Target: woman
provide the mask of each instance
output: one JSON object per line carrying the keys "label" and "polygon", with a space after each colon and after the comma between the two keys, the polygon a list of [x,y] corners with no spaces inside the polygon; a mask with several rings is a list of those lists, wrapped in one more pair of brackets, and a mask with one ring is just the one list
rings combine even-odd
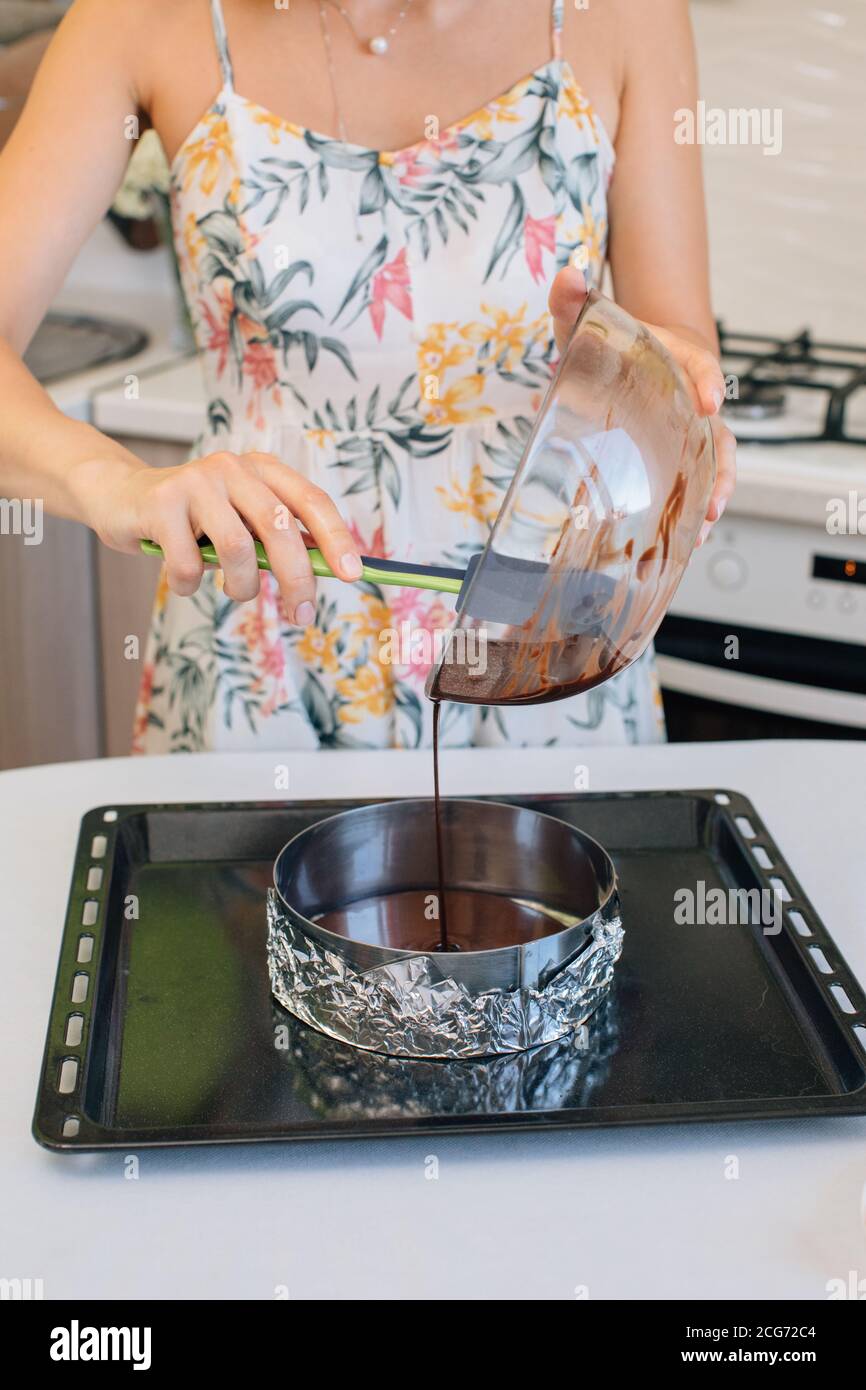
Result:
{"label": "woman", "polygon": [[[142,689],[135,746],[144,751],[245,748],[419,746],[431,737],[422,666],[380,660],[380,634],[404,621],[433,630],[449,625],[451,609],[437,596],[356,585],[361,553],[453,565],[483,544],[563,341],[609,257],[617,299],[669,345],[714,427],[721,469],[703,533],[720,515],[733,484],[733,438],[717,422],[723,387],[709,302],[699,151],[674,142],[674,113],[697,97],[686,0],[596,0],[587,8],[554,0],[291,0],[77,0],[49,50],[23,116],[0,162],[0,263],[17,270],[0,288],[0,487],[7,495],[42,496],[48,509],[89,524],[106,544],[133,553],[141,536],[155,537],[166,554]],[[61,417],[19,359],[81,243],[110,203],[129,156],[130,117],[136,112],[156,128],[171,162],[175,244],[209,389],[208,427],[189,464],[157,471],[87,425]],[[442,732],[445,744],[630,742],[663,736],[651,653],[614,681],[573,701],[505,712],[449,705]],[[315,586],[297,519],[344,581]],[[205,532],[216,545],[223,572],[203,572],[195,537]],[[275,578],[258,574],[250,532],[264,540]]]}

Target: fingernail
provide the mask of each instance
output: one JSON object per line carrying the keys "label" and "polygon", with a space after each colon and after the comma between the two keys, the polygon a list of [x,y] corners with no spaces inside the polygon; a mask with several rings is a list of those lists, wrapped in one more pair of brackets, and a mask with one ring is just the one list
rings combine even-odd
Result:
{"label": "fingernail", "polygon": [[720,519],[724,513],[727,505],[727,497],[718,504],[717,515],[717,519]]}
{"label": "fingernail", "polygon": [[305,627],[311,625],[315,617],[315,609],[313,603],[309,601],[303,601],[297,608],[294,615],[296,625]]}
{"label": "fingernail", "polygon": [[713,393],[712,398],[714,402],[716,411],[720,410],[724,399],[724,391],[720,388],[716,388]]}
{"label": "fingernail", "polygon": [[361,560],[357,554],[349,552],[341,556],[340,566],[341,570],[346,577],[353,580],[360,578],[362,574],[363,568]]}

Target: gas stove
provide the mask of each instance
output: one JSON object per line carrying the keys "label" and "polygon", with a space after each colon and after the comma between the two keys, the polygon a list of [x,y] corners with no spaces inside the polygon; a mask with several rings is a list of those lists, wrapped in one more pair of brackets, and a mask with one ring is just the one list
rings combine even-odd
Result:
{"label": "gas stove", "polygon": [[692,560],[656,642],[670,735],[682,739],[790,736],[866,738],[866,347],[819,342],[806,329],[787,339],[752,333],[733,333],[720,324],[721,357],[728,385],[723,417],[738,439],[738,486],[724,517]]}
{"label": "gas stove", "polygon": [[788,339],[750,333],[734,333],[719,325],[727,399],[723,409],[725,421],[738,438],[738,486],[729,508],[731,514],[763,519],[776,523],[803,523],[826,532],[830,512],[837,512],[840,498],[848,506],[852,491],[862,500],[864,515],[860,536],[866,537],[866,347],[816,342],[807,329]]}
{"label": "gas stove", "polygon": [[815,342],[807,329],[787,340],[763,335],[732,333],[719,323],[719,336],[723,365],[730,388],[724,412],[742,443],[784,446],[823,443],[866,444],[866,427],[851,423],[849,417],[859,405],[861,421],[866,410],[866,347]]}

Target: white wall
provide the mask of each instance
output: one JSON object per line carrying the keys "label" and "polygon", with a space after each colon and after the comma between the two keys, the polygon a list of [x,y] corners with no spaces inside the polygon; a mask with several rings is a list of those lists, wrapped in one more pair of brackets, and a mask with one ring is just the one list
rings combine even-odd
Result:
{"label": "white wall", "polygon": [[705,146],[704,155],[710,224],[714,306],[727,325],[743,331],[789,332],[807,325],[819,336],[866,345],[866,0],[692,0],[703,98],[709,106],[782,108],[783,147],[778,157],[765,157],[760,148],[745,146]]}

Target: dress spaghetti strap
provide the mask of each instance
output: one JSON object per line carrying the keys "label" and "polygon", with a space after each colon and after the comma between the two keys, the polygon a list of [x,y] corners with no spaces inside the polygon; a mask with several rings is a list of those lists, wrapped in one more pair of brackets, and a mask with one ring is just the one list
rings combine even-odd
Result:
{"label": "dress spaghetti strap", "polygon": [[564,0],[552,0],[551,27],[552,57],[559,61],[562,57],[562,46],[561,41],[564,17]]}
{"label": "dress spaghetti strap", "polygon": [[229,50],[227,33],[222,8],[221,0],[210,0],[211,13],[216,45],[225,86],[233,90],[233,72]]}

